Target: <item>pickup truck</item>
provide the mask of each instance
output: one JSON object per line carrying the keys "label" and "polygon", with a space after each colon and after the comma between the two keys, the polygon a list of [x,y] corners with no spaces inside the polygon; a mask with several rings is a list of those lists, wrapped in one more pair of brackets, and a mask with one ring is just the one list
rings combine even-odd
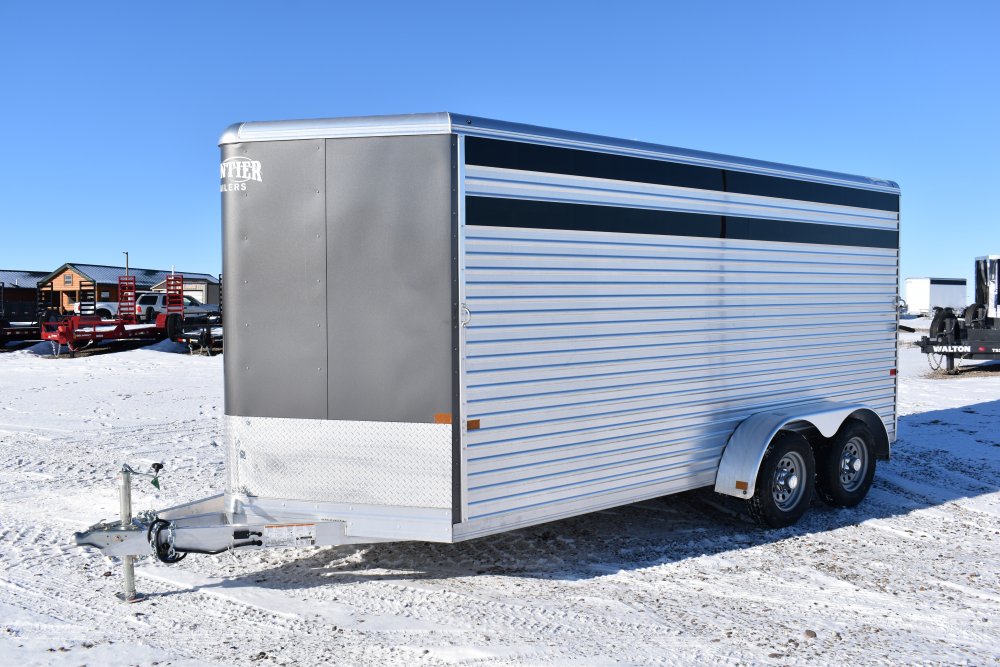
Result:
{"label": "pickup truck", "polygon": [[[149,322],[154,322],[158,313],[166,313],[166,294],[157,292],[138,292],[136,302],[136,317]],[[184,311],[185,319],[217,319],[220,314],[219,305],[203,304],[192,297],[184,295]]]}

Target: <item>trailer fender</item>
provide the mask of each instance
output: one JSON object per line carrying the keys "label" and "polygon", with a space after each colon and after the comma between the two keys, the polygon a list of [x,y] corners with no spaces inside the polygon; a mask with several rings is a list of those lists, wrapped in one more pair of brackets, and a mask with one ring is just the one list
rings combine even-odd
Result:
{"label": "trailer fender", "polygon": [[834,435],[846,419],[853,418],[864,421],[875,438],[875,449],[873,453],[877,459],[888,459],[889,453],[888,433],[882,421],[874,411],[864,405],[824,402],[791,407],[783,410],[756,413],[741,422],[730,437],[722,455],[715,483],[715,492],[742,498],[750,498],[754,494],[757,474],[768,446],[780,430],[801,430],[813,427],[823,436],[828,438]]}

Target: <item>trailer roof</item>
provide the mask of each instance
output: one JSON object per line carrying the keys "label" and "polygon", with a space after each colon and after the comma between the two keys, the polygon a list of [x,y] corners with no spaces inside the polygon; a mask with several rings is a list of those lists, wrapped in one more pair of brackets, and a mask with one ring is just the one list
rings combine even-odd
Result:
{"label": "trailer roof", "polygon": [[33,288],[37,287],[37,282],[48,274],[43,271],[6,270],[0,268],[0,283],[4,283],[6,287],[28,287]]}
{"label": "trailer roof", "polygon": [[443,134],[455,133],[498,138],[612,153],[748,172],[893,193],[899,193],[899,186],[893,181],[752,159],[623,139],[509,122],[446,112],[420,114],[247,122],[231,125],[221,136],[219,144],[325,138]]}

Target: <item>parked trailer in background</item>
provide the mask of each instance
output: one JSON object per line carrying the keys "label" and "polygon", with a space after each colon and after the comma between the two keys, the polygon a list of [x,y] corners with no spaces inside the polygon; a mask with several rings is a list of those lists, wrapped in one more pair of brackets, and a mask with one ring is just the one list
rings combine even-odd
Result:
{"label": "parked trailer in background", "polygon": [[[444,113],[425,115],[250,123],[232,126],[221,138],[225,295],[227,488],[219,496],[78,533],[77,541],[119,556],[155,552],[162,561],[233,548],[413,540],[454,542],[701,487],[744,500],[749,513],[767,526],[789,526],[806,511],[814,490],[835,506],[861,502],[895,438],[899,188],[888,181]],[[286,288],[290,270],[301,278],[294,294]]]}
{"label": "parked trailer in background", "polygon": [[909,312],[920,315],[930,315],[937,309],[950,308],[958,310],[964,308],[967,303],[966,289],[967,284],[965,279],[947,278],[906,278],[905,297]]}
{"label": "parked trailer in background", "polygon": [[936,312],[929,327],[928,335],[921,338],[920,343],[921,351],[927,354],[931,367],[939,371],[943,366],[948,373],[956,372],[956,361],[969,360],[1000,360],[1000,255],[989,255],[976,258],[974,267],[975,285],[973,303],[960,309],[944,308]]}
{"label": "parked trailer in background", "polygon": [[[31,341],[38,340],[40,335],[37,279],[45,275],[41,272],[10,270],[0,270],[0,350],[10,350],[22,347]],[[15,347],[6,347],[10,343],[15,343]]]}
{"label": "parked trailer in background", "polygon": [[34,341],[39,339],[39,333],[40,329],[38,324],[32,323],[25,324],[21,323],[14,324],[4,320],[0,320],[0,349],[10,343],[26,344],[29,341]]}
{"label": "parked trailer in background", "polygon": [[0,269],[0,327],[14,323],[34,323],[38,321],[38,295],[37,284],[38,280],[46,275],[44,272]]}

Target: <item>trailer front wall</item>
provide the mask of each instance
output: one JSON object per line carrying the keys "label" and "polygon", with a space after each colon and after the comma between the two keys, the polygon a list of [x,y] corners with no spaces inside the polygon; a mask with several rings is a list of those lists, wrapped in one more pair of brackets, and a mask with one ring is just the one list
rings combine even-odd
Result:
{"label": "trailer front wall", "polygon": [[449,509],[453,506],[452,345],[452,137],[440,136],[319,139],[239,143],[223,146],[223,196],[226,327],[225,367],[229,492],[252,496],[362,505],[358,508],[413,507]]}
{"label": "trailer front wall", "polygon": [[463,452],[466,481],[463,525],[455,533],[467,537],[713,484],[722,450],[738,423],[756,412],[824,399],[872,406],[895,438],[895,344],[898,249],[898,195],[789,181],[781,195],[782,179],[748,184],[745,174],[615,156],[607,173],[584,152],[533,146],[485,151],[467,136],[465,173],[464,292],[471,318],[465,329],[463,399],[468,423]]}
{"label": "trailer front wall", "polygon": [[926,278],[907,278],[905,284],[905,299],[909,313],[924,314],[931,312],[930,299],[930,281]]}

